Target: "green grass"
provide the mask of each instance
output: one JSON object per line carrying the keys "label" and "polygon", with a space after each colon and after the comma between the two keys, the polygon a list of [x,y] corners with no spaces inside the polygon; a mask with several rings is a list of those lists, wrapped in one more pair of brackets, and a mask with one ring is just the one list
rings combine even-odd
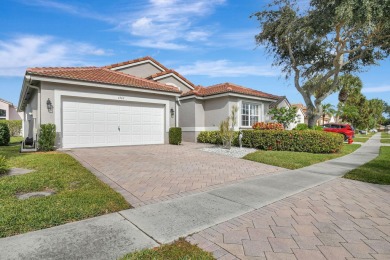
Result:
{"label": "green grass", "polygon": [[[381,135],[381,143],[390,143],[390,134],[386,133],[383,132]],[[389,139],[384,139],[384,138],[388,138]]]}
{"label": "green grass", "polygon": [[368,138],[364,138],[362,137],[358,138],[360,137],[356,138],[356,137],[352,140],[355,142],[362,142],[363,143],[367,141],[368,140],[370,139]]}
{"label": "green grass", "polygon": [[173,243],[165,245],[151,249],[146,249],[129,254],[119,260],[141,260],[139,259],[146,260],[210,260],[214,259],[211,253],[206,252],[194,245],[192,245],[188,242],[181,238]]}
{"label": "green grass", "polygon": [[378,184],[383,184],[390,185],[390,147],[381,146],[380,153],[378,157],[367,163],[351,171],[343,177],[346,178],[366,182]]}
{"label": "green grass", "polygon": [[355,134],[355,138],[368,138],[372,137],[375,133],[370,133],[366,134]]}
{"label": "green grass", "polygon": [[245,159],[266,164],[277,166],[289,169],[296,169],[308,166],[317,163],[332,159],[346,155],[353,152],[361,146],[359,144],[355,144],[347,145],[349,144],[344,144],[340,152],[331,154],[318,154],[303,152],[277,151],[257,151],[253,153],[247,155],[243,158]]}
{"label": "green grass", "polygon": [[[0,156],[5,155],[8,159],[11,167],[25,168],[34,170],[34,172],[25,175],[15,176],[4,176],[0,178],[0,237],[4,237],[41,229],[96,216],[129,208],[130,206],[121,195],[112,190],[108,185],[104,184],[78,162],[69,155],[58,152],[19,154],[19,143],[22,138],[12,138],[12,145],[0,147]],[[53,190],[57,193],[48,197],[38,197],[25,200],[18,200],[15,194],[45,190]]]}

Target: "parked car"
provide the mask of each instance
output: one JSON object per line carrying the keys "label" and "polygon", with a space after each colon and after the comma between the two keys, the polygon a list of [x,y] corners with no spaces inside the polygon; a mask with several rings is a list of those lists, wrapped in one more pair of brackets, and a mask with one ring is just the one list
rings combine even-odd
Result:
{"label": "parked car", "polygon": [[378,130],[374,128],[375,129],[370,129],[369,131],[373,133],[377,133],[378,131]]}
{"label": "parked car", "polygon": [[342,124],[330,123],[328,124],[324,124],[323,126],[323,130],[329,132],[339,133],[344,135],[344,139],[345,141],[351,138],[354,138],[354,129],[351,125],[347,124]]}
{"label": "parked car", "polygon": [[361,134],[367,134],[367,131],[365,130],[359,130],[358,132]]}

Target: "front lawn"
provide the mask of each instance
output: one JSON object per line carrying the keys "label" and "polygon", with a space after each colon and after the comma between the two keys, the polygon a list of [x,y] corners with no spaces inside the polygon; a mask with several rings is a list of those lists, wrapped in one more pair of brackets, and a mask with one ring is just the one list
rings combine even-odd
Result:
{"label": "front lawn", "polygon": [[390,185],[390,147],[381,146],[380,153],[378,157],[371,161],[351,171],[343,177],[346,178],[366,182],[378,184],[383,184]]}
{"label": "front lawn", "polygon": [[215,258],[209,253],[204,251],[198,247],[189,243],[182,238],[171,244],[162,245],[162,246],[151,249],[146,249],[129,254],[119,260],[140,260],[138,259],[147,260],[207,260],[212,260]]}
{"label": "front lawn", "polygon": [[331,154],[318,154],[303,152],[277,151],[264,151],[260,150],[245,156],[244,159],[262,163],[281,167],[289,169],[296,169],[312,165],[313,164],[325,161],[346,155],[353,152],[361,146],[358,144],[344,144],[340,152]]}
{"label": "front lawn", "polygon": [[381,136],[381,143],[390,143],[390,134],[386,133],[382,133]]}
{"label": "front lawn", "polygon": [[[34,172],[25,175],[15,176],[0,176],[0,237],[5,237],[67,223],[129,208],[130,206],[122,196],[100,181],[95,176],[69,155],[60,152],[38,153],[20,154],[18,142],[22,140],[13,138],[10,146],[0,147],[0,156],[4,155],[8,158],[11,167],[25,168],[34,170]],[[37,197],[24,200],[17,200],[16,194],[46,190],[54,190],[55,194],[48,197]]]}
{"label": "front lawn", "polygon": [[352,140],[355,142],[359,142],[363,143],[367,141],[368,140],[370,139],[368,138],[360,137],[356,138],[356,137]]}

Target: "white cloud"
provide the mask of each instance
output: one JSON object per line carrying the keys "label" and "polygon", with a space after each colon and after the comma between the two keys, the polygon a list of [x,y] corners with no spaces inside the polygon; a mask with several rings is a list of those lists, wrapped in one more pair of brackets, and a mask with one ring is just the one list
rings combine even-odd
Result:
{"label": "white cloud", "polygon": [[55,9],[60,11],[63,12],[82,17],[84,17],[107,22],[112,22],[115,20],[109,16],[108,16],[93,12],[90,8],[82,8],[78,6],[68,4],[57,1],[49,0],[22,0],[23,3],[27,5],[35,6],[50,9]]}
{"label": "white cloud", "polygon": [[362,90],[362,92],[367,93],[375,93],[390,92],[390,85],[384,85],[386,86],[372,87],[364,87]]}
{"label": "white cloud", "polygon": [[68,66],[83,65],[86,63],[82,60],[89,55],[96,56],[107,55],[111,54],[103,49],[97,48],[87,43],[63,41],[49,36],[24,35],[8,40],[0,40],[0,76],[18,76],[22,75],[27,67],[41,66]]}
{"label": "white cloud", "polygon": [[200,75],[212,77],[231,77],[254,76],[277,76],[281,73],[276,69],[271,67],[271,65],[264,66],[254,65],[248,65],[240,63],[237,63],[226,60],[217,60],[215,61],[198,61],[191,65],[186,65],[178,67],[176,70],[180,73],[184,75]]}
{"label": "white cloud", "polygon": [[196,25],[196,21],[200,18],[211,14],[217,6],[223,4],[226,0],[198,0],[194,1],[178,0],[149,0],[148,4],[141,7],[138,11],[129,13],[125,15],[120,15],[120,22],[117,27],[117,29],[125,31],[140,39],[139,41],[130,42],[130,44],[140,46],[139,43],[142,42],[152,43],[142,46],[144,47],[164,49],[164,46],[170,46],[170,49],[187,47],[190,42],[197,41],[206,41],[211,33],[204,28],[200,29]]}

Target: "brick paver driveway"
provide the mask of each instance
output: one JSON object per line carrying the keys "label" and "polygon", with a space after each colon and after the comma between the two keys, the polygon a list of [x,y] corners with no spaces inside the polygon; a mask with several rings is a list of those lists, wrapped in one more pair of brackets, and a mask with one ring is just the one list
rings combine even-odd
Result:
{"label": "brick paver driveway", "polygon": [[368,259],[390,259],[390,185],[373,185],[339,178],[329,182],[305,191],[236,218],[204,230],[187,238],[191,242],[198,245],[205,250],[212,252],[217,259],[292,259],[305,260]]}
{"label": "brick paver driveway", "polygon": [[100,178],[122,194],[134,207],[182,196],[195,192],[207,190],[230,182],[255,176],[280,171],[285,169],[277,167],[211,153],[199,150],[206,145],[191,143],[185,143],[179,146],[167,145],[133,146],[121,147],[75,149],[69,152]]}

